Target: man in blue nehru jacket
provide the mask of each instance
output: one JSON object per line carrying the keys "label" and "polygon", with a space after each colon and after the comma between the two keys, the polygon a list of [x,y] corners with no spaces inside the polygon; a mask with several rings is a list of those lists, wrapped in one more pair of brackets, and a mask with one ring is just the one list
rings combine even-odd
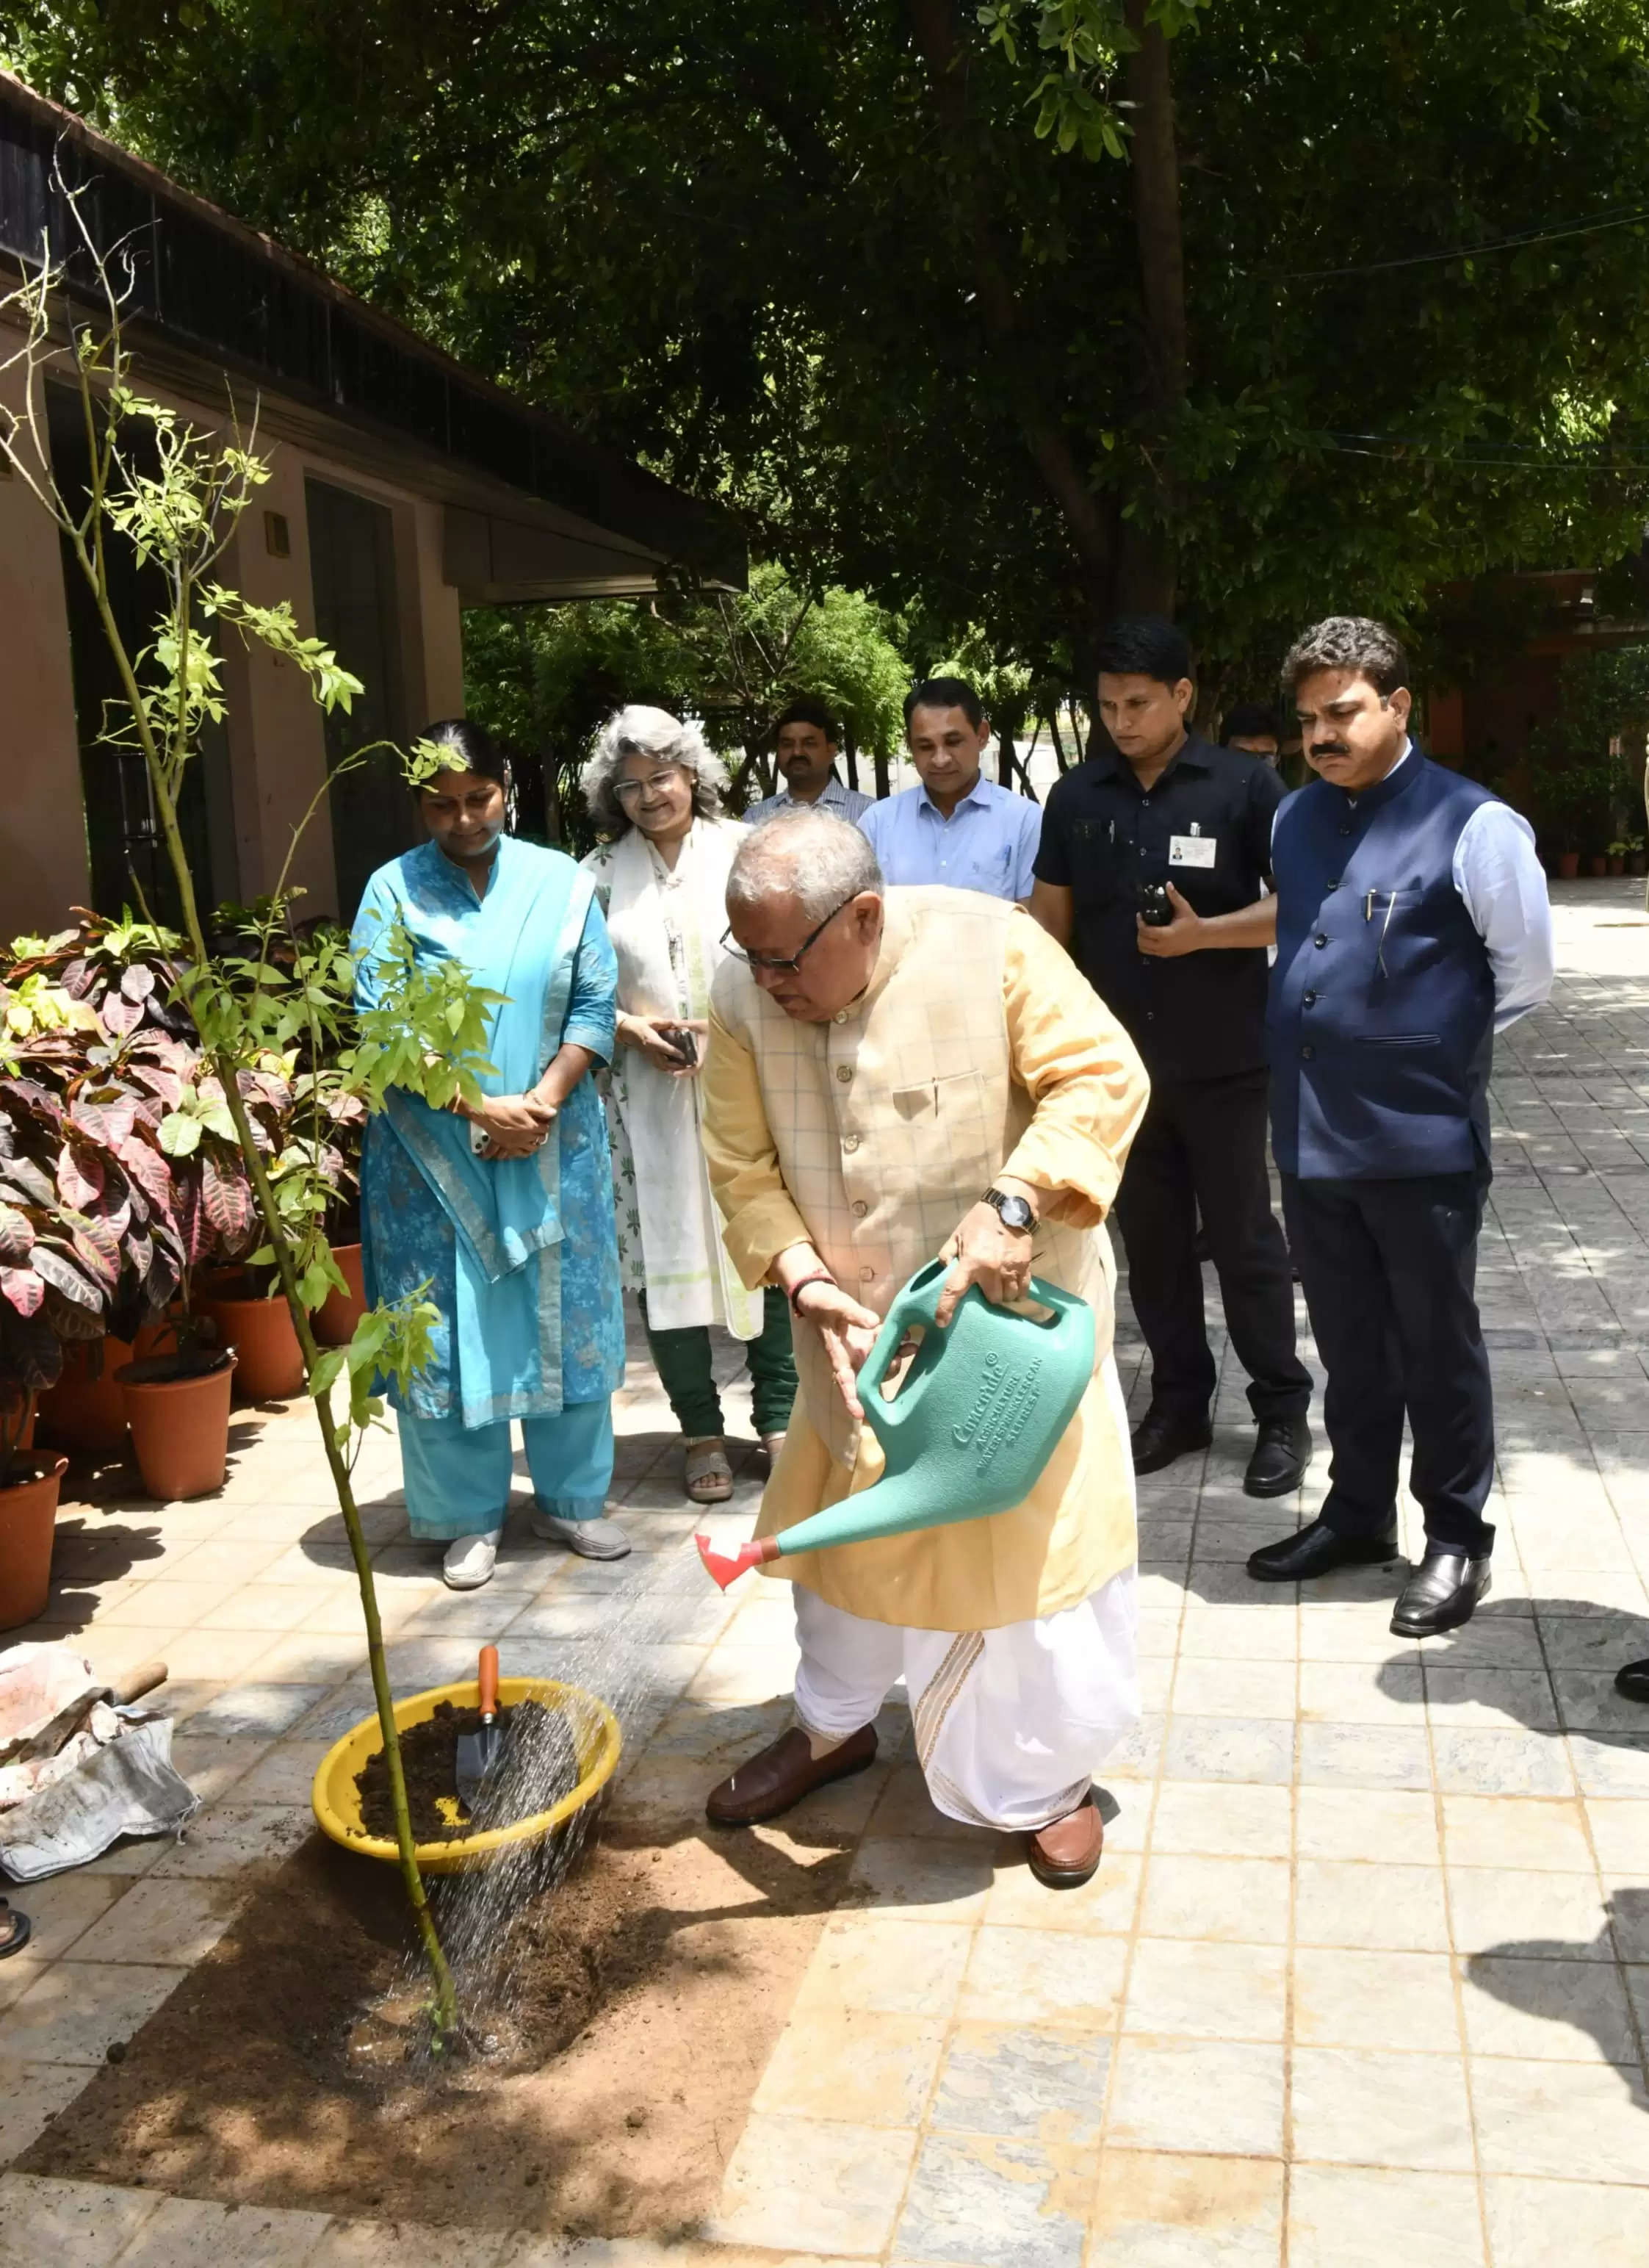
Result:
{"label": "man in blue nehru jacket", "polygon": [[1284,666],[1315,780],[1281,804],[1272,841],[1279,930],[1268,1008],[1273,1139],[1290,1240],[1328,1379],[1323,1415],[1333,1454],[1329,1491],[1318,1520],[1248,1559],[1255,1580],[1293,1581],[1395,1557],[1400,1454],[1405,1410],[1414,1438],[1410,1489],[1424,1512],[1425,1550],[1396,1602],[1392,1631],[1420,1638],[1466,1623],[1489,1587],[1493,1528],[1481,1517],[1493,1476],[1491,1381],[1475,1300],[1476,1252],[1490,1172],[1487,1094],[1494,1035],[1548,998],[1554,971],[1550,905],[1529,825],[1484,788],[1428,761],[1410,736],[1405,654],[1384,625],[1358,617],[1323,620],[1295,643]]}

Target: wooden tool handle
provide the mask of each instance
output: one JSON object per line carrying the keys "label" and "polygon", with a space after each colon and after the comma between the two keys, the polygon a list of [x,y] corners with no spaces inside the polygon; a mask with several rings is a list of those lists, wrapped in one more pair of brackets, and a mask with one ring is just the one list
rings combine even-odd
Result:
{"label": "wooden tool handle", "polygon": [[156,1658],[144,1663],[111,1683],[110,1690],[113,1701],[117,1705],[127,1705],[166,1682],[168,1675],[167,1664]]}
{"label": "wooden tool handle", "polygon": [[499,1660],[497,1646],[490,1644],[480,1650],[478,1678],[478,1706],[483,1719],[491,1719],[497,1712]]}

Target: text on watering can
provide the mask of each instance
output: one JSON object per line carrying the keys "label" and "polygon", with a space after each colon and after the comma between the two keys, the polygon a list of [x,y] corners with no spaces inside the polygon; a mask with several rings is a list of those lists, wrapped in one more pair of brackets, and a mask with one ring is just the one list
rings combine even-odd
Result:
{"label": "text on watering can", "polygon": [[982,1387],[966,1417],[951,1429],[957,1447],[975,1447],[976,1471],[983,1474],[1002,1449],[1016,1440],[1040,1400],[1039,1376],[1043,1359],[1037,1355],[1026,1366],[1011,1366],[993,1353],[984,1359]]}

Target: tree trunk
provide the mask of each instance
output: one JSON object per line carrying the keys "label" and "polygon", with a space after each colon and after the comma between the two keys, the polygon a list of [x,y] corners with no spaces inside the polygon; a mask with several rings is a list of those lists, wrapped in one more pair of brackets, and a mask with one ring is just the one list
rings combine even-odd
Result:
{"label": "tree trunk", "polygon": [[858,792],[859,787],[857,744],[851,727],[844,725],[843,733],[843,752],[847,777],[846,783],[850,791]]}
{"label": "tree trunk", "polygon": [[877,799],[885,799],[891,792],[889,760],[885,753],[879,748],[875,753],[873,760],[875,784],[875,793]]}
{"label": "tree trunk", "polygon": [[[1132,128],[1131,187],[1144,332],[1139,390],[1144,439],[1158,468],[1172,442],[1173,430],[1189,388],[1189,350],[1179,173],[1168,42],[1159,24],[1146,22],[1148,0],[1125,0],[1125,19],[1139,43],[1125,62]],[[1152,521],[1122,520],[1117,530],[1116,598],[1122,609],[1172,615],[1176,599],[1178,499],[1171,476],[1158,469]]]}
{"label": "tree trunk", "polygon": [[1066,526],[1092,614],[1108,585],[1114,563],[1114,534],[1109,515],[1101,508],[1060,409],[1043,398],[1036,356],[1027,351],[1020,300],[1012,278],[1007,248],[1012,227],[1000,228],[989,207],[979,166],[979,124],[969,114],[965,60],[953,0],[906,0],[914,40],[928,69],[936,117],[951,160],[957,204],[957,235],[968,247],[981,322],[1012,387],[1015,415],[1026,446]]}

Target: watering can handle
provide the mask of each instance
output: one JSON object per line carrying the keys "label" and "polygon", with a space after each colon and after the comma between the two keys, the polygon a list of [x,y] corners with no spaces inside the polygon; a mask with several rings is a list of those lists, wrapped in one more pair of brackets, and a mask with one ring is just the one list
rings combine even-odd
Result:
{"label": "watering can handle", "polygon": [[910,1279],[895,1297],[857,1381],[860,1400],[869,1410],[871,1395],[880,1395],[880,1387],[895,1358],[908,1326],[917,1322],[936,1329],[935,1318],[939,1296],[950,1264],[937,1259]]}
{"label": "watering can handle", "polygon": [[[940,1258],[917,1273],[897,1294],[858,1379],[858,1395],[872,1430],[886,1446],[893,1432],[909,1419],[922,1394],[926,1379],[919,1378],[891,1404],[882,1399],[880,1389],[895,1358],[908,1326],[918,1322],[935,1331],[937,1304],[951,1264]],[[1049,1308],[1057,1322],[1086,1309],[1086,1303],[1078,1296],[1033,1276],[1024,1296],[1028,1301]],[[1029,1318],[1015,1317],[1031,1329],[1049,1329]]]}
{"label": "watering can handle", "polygon": [[499,1657],[497,1646],[490,1644],[481,1648],[478,1668],[478,1708],[482,1719],[490,1719],[497,1715],[498,1702]]}
{"label": "watering can handle", "polygon": [[[910,1279],[895,1297],[858,1379],[861,1399],[880,1388],[909,1325],[917,1322],[936,1329],[937,1305],[952,1263],[937,1259]],[[1048,1307],[1057,1316],[1067,1316],[1086,1305],[1080,1297],[1033,1276],[1023,1296],[1028,1302]]]}

